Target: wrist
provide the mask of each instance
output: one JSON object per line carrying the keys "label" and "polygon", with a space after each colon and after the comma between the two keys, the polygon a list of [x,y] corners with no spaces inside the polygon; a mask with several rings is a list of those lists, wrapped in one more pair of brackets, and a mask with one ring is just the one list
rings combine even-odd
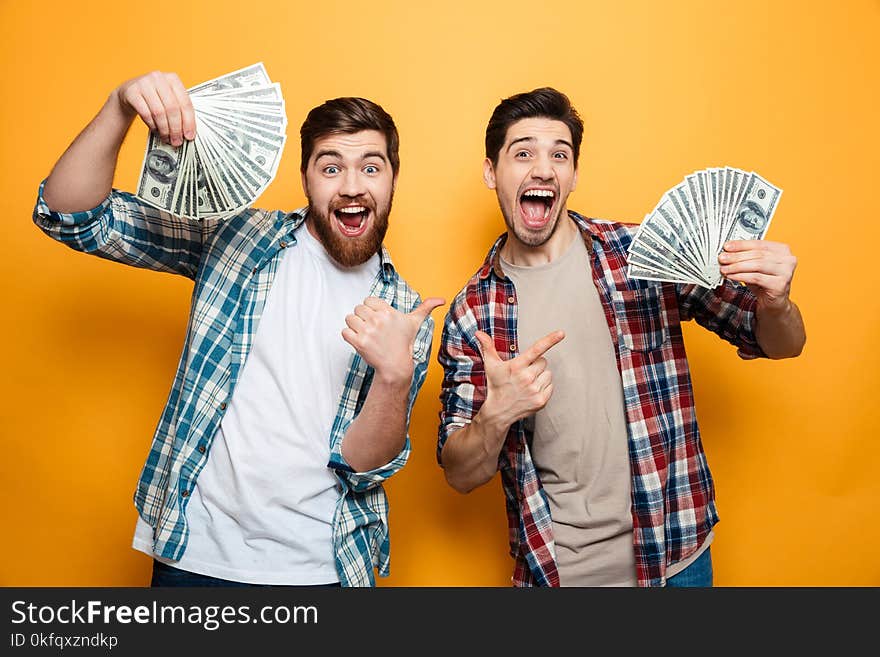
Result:
{"label": "wrist", "polygon": [[484,434],[493,435],[506,435],[510,427],[514,420],[508,417],[497,409],[495,409],[488,399],[482,406],[474,418],[473,422]]}
{"label": "wrist", "polygon": [[123,97],[124,85],[114,89],[108,98],[103,108],[104,113],[108,113],[120,120],[130,123],[137,117],[137,113],[132,106],[125,101]]}
{"label": "wrist", "polygon": [[771,304],[765,302],[763,303],[759,300],[757,304],[756,311],[759,315],[767,317],[771,316],[778,317],[783,317],[788,315],[792,312],[793,304],[788,296],[783,299],[781,299]]}
{"label": "wrist", "polygon": [[404,366],[390,367],[374,368],[374,372],[373,383],[386,387],[393,390],[409,389],[412,380],[413,370],[412,362],[408,367]]}

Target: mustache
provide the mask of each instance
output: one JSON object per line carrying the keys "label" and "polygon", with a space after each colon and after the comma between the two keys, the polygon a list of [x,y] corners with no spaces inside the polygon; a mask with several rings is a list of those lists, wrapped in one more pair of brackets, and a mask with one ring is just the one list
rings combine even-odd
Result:
{"label": "mustache", "polygon": [[329,206],[329,211],[334,212],[344,207],[359,205],[371,210],[375,211],[376,207],[374,202],[369,196],[359,196],[357,197],[347,197],[332,201]]}

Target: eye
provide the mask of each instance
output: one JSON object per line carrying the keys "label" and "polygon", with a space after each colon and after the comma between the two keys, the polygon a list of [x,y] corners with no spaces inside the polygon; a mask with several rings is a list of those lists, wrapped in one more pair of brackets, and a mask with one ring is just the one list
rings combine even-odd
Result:
{"label": "eye", "polygon": [[521,150],[517,152],[516,151],[515,158],[519,159],[523,159],[528,157],[530,155],[528,151],[524,150]]}
{"label": "eye", "polygon": [[371,175],[375,174],[379,172],[379,168],[375,165],[368,165],[364,167],[364,172],[370,175]]}
{"label": "eye", "polygon": [[329,165],[325,167],[324,166],[323,171],[324,173],[329,175],[333,175],[338,174],[340,170],[338,166],[336,165]]}
{"label": "eye", "polygon": [[562,151],[554,153],[553,157],[556,159],[561,160],[567,160],[568,158],[568,153],[564,151]]}

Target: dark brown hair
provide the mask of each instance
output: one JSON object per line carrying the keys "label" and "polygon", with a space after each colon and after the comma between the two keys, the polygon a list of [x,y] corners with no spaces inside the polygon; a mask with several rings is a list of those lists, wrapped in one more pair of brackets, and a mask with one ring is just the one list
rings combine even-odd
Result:
{"label": "dark brown hair", "polygon": [[516,94],[501,101],[494,111],[487,126],[485,139],[486,157],[491,160],[493,166],[497,166],[498,158],[505,141],[509,127],[518,121],[529,118],[546,118],[563,122],[571,130],[574,164],[576,169],[583,132],[583,123],[577,112],[566,95],[550,87],[543,87],[527,92]]}
{"label": "dark brown hair", "polygon": [[330,134],[351,134],[365,130],[377,130],[385,135],[387,147],[387,155],[394,174],[398,173],[400,164],[399,159],[399,136],[393,118],[379,105],[363,98],[355,97],[342,97],[329,100],[310,111],[301,127],[301,172],[306,170],[316,140]]}

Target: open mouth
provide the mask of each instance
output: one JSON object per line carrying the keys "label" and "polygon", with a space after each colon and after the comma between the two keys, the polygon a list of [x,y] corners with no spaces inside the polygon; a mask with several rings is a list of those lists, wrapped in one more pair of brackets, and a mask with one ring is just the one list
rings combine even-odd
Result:
{"label": "open mouth", "polygon": [[358,205],[353,206],[347,206],[336,209],[333,213],[342,234],[348,237],[356,237],[362,235],[365,231],[367,227],[370,210],[364,206]]}
{"label": "open mouth", "polygon": [[556,200],[556,194],[553,190],[547,189],[528,189],[520,196],[519,201],[520,212],[524,223],[528,229],[540,229],[547,225],[550,219],[552,210]]}

